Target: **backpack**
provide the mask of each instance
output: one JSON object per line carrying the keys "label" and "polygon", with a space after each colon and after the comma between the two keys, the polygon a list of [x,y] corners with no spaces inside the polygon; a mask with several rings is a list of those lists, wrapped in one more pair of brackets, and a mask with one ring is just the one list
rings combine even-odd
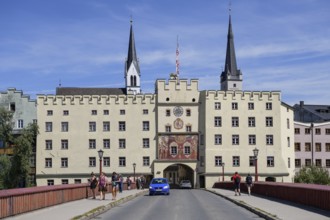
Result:
{"label": "backpack", "polygon": [[247,176],[246,178],[246,182],[247,184],[251,184],[252,182],[252,177],[251,176]]}
{"label": "backpack", "polygon": [[236,176],[235,181],[236,184],[240,183],[240,177],[238,176]]}

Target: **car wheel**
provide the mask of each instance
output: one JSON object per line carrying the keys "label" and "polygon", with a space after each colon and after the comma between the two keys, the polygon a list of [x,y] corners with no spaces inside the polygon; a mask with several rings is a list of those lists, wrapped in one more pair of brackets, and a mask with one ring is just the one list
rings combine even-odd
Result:
{"label": "car wheel", "polygon": [[149,192],[149,196],[152,196],[154,194],[150,193]]}

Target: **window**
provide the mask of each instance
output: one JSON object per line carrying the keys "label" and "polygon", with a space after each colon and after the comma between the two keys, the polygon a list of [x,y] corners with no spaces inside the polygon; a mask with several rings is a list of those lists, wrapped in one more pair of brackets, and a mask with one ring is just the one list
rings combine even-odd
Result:
{"label": "window", "polygon": [[239,118],[237,117],[232,117],[232,127],[239,127]]}
{"label": "window", "polygon": [[126,126],[124,121],[119,121],[119,131],[125,131],[126,130]]}
{"label": "window", "polygon": [[119,139],[119,148],[121,149],[125,149],[126,147],[126,140],[124,139]]}
{"label": "window", "polygon": [[305,166],[311,166],[311,159],[305,159]]}
{"label": "window", "polygon": [[295,128],[294,131],[295,134],[300,134],[300,128]]}
{"label": "window", "polygon": [[148,114],[148,109],[143,109],[143,114],[146,115]]}
{"label": "window", "polygon": [[249,140],[249,145],[255,145],[256,143],[256,135],[251,135],[247,136],[249,137],[248,142]]}
{"label": "window", "polygon": [[216,110],[220,110],[221,108],[221,104],[222,103],[218,102],[213,103],[216,104],[214,106]]}
{"label": "window", "polygon": [[232,163],[233,161],[233,166],[235,167],[239,167],[240,165],[240,157],[238,156],[233,156],[233,158],[232,156],[233,160]]}
{"label": "window", "polygon": [[96,158],[94,157],[89,157],[89,167],[95,167],[96,165]]}
{"label": "window", "polygon": [[108,149],[110,149],[110,139],[103,139],[103,148]]}
{"label": "window", "polygon": [[301,144],[299,143],[295,143],[295,152],[300,152],[301,150]]}
{"label": "window", "polygon": [[305,128],[305,134],[310,134],[311,133],[311,129],[309,128]]}
{"label": "window", "polygon": [[49,186],[54,185],[54,180],[47,180],[47,185]]}
{"label": "window", "polygon": [[171,155],[177,155],[177,147],[175,146],[171,146]]}
{"label": "window", "polygon": [[266,117],[266,127],[272,127],[273,125],[273,118],[271,117]]}
{"label": "window", "polygon": [[266,135],[266,145],[273,145],[273,135]]}
{"label": "window", "polygon": [[301,159],[295,159],[295,166],[296,168],[300,168],[301,166]]}
{"label": "window", "polygon": [[125,110],[121,109],[120,111],[120,115],[125,115]]}
{"label": "window", "polygon": [[103,160],[103,166],[106,167],[110,167],[110,157],[104,157]]}
{"label": "window", "polygon": [[68,179],[62,179],[61,181],[63,185],[66,184],[70,183],[69,182]]}
{"label": "window", "polygon": [[13,102],[11,102],[9,107],[10,111],[15,112],[16,108],[15,103]]}
{"label": "window", "polygon": [[268,102],[266,104],[266,110],[272,110],[272,103]]}
{"label": "window", "polygon": [[232,104],[232,110],[237,110],[238,108],[238,103],[234,102]]}
{"label": "window", "polygon": [[104,121],[103,124],[103,131],[110,131],[110,122],[108,121]]}
{"label": "window", "polygon": [[66,149],[64,150],[68,149],[68,140],[66,139],[62,139],[61,142],[61,149]]}
{"label": "window", "polygon": [[287,143],[288,147],[292,146],[290,144],[290,137],[287,137]]}
{"label": "window", "polygon": [[330,152],[330,143],[325,143],[325,150],[326,152]]}
{"label": "window", "polygon": [[150,158],[148,156],[144,156],[143,159],[143,166],[149,166],[150,164]]}
{"label": "window", "polygon": [[47,116],[52,116],[53,115],[53,111],[51,110],[47,110]]}
{"label": "window", "polygon": [[34,167],[35,169],[36,165],[36,155],[31,155],[29,159],[29,163],[30,167]]}
{"label": "window", "polygon": [[248,110],[254,110],[254,103],[249,102],[248,105]]}
{"label": "window", "polygon": [[150,143],[149,138],[143,138],[143,148],[149,148],[150,147]]}
{"label": "window", "polygon": [[315,151],[317,152],[321,152],[321,143],[315,143]]}
{"label": "window", "polygon": [[46,132],[52,132],[52,122],[46,122],[45,124],[46,128]]}
{"label": "window", "polygon": [[232,135],[232,144],[235,145],[239,145],[239,135]]}
{"label": "window", "polygon": [[97,115],[97,110],[92,110],[91,113],[93,115]]}
{"label": "window", "polygon": [[69,128],[68,122],[61,122],[61,131],[64,132],[68,132]]}
{"label": "window", "polygon": [[325,134],[328,135],[330,135],[330,129],[328,128],[325,129]]}
{"label": "window", "polygon": [[64,117],[65,116],[69,115],[69,111],[68,110],[64,110],[63,113]]}
{"label": "window", "polygon": [[45,167],[47,168],[51,168],[52,166],[52,158],[45,158]]}
{"label": "window", "polygon": [[96,149],[96,140],[94,139],[89,139],[89,149]]}
{"label": "window", "polygon": [[290,121],[291,120],[287,119],[287,129],[290,129]]}
{"label": "window", "polygon": [[251,127],[255,127],[256,125],[255,121],[255,117],[248,117],[248,126]]}
{"label": "window", "polygon": [[311,150],[311,143],[307,142],[306,144],[305,142],[305,152],[310,152]]}
{"label": "window", "polygon": [[325,161],[327,169],[328,168],[330,168],[330,159],[326,159]]}
{"label": "window", "polygon": [[143,121],[143,131],[149,131],[150,127],[149,129],[149,121]]}
{"label": "window", "polygon": [[192,129],[191,125],[186,125],[186,132],[191,132],[192,130]]}
{"label": "window", "polygon": [[322,165],[322,160],[321,159],[317,159],[315,160],[315,164],[317,167],[321,167]]}
{"label": "window", "polygon": [[103,115],[109,115],[109,110],[103,110]]}
{"label": "window", "polygon": [[166,109],[166,115],[167,117],[171,116],[171,110],[170,109]]}
{"label": "window", "polygon": [[215,156],[215,166],[222,166],[222,156]]}
{"label": "window", "polygon": [[61,167],[63,168],[67,168],[68,166],[68,158],[61,158]]}
{"label": "window", "polygon": [[288,158],[288,168],[292,167],[291,166],[291,160],[292,159]]}
{"label": "window", "polygon": [[184,155],[190,155],[191,154],[191,150],[190,146],[184,146]]}
{"label": "window", "polygon": [[45,149],[48,150],[52,150],[52,140],[46,140],[45,143],[45,147],[46,145]]}
{"label": "window", "polygon": [[316,128],[315,130],[315,134],[318,135],[322,134],[321,133],[321,129],[320,128]]}
{"label": "window", "polygon": [[171,126],[167,125],[166,127],[165,125],[165,131],[167,132],[171,132]]}
{"label": "window", "polygon": [[221,122],[221,117],[220,116],[216,116],[214,119],[214,126],[217,127],[221,127],[222,121]]}
{"label": "window", "polygon": [[20,118],[17,122],[17,128],[23,128],[24,126],[23,120],[21,119]]}
{"label": "window", "polygon": [[249,156],[249,165],[250,167],[254,167],[255,165],[255,157],[253,156]]}
{"label": "window", "polygon": [[267,167],[274,167],[274,157],[272,156],[267,156]]}
{"label": "window", "polygon": [[186,109],[186,116],[189,117],[191,116],[191,110],[190,109]]}
{"label": "window", "polygon": [[126,165],[126,158],[124,157],[119,157],[119,167],[125,167]]}
{"label": "window", "polygon": [[96,122],[89,122],[89,132],[95,132],[96,130]]}
{"label": "window", "polygon": [[222,143],[222,135],[220,134],[216,134],[215,137],[215,145],[221,145]]}

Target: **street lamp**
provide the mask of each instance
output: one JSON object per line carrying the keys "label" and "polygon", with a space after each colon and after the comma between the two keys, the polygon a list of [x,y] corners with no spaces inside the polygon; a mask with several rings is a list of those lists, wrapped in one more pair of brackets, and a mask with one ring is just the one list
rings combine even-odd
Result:
{"label": "street lamp", "polygon": [[133,170],[134,176],[133,174],[134,181],[135,183],[135,173],[136,163],[133,163]]}
{"label": "street lamp", "polygon": [[255,182],[259,181],[258,180],[258,157],[259,149],[255,148],[256,149],[253,149],[254,158],[255,162]]}
{"label": "street lamp", "polygon": [[224,171],[225,163],[221,163],[222,169],[222,180],[224,183]]}
{"label": "street lamp", "polygon": [[310,131],[311,135],[311,158],[312,156],[311,160],[311,164],[313,167],[314,163],[314,142],[313,144],[314,140],[313,141],[314,137],[313,132],[314,124],[315,123],[311,123]]}
{"label": "street lamp", "polygon": [[101,148],[98,152],[100,163],[100,176],[102,172],[102,160],[104,151],[103,151]]}

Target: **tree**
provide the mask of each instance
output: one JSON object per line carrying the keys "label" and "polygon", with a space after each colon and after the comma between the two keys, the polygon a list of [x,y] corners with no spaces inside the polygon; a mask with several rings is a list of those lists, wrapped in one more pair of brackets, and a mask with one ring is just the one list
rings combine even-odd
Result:
{"label": "tree", "polygon": [[2,141],[5,146],[12,141],[12,136],[13,126],[12,121],[13,117],[13,113],[6,110],[2,107],[0,107],[0,141]]}
{"label": "tree", "polygon": [[7,188],[10,184],[10,176],[11,162],[9,156],[5,155],[0,155],[0,189]]}
{"label": "tree", "polygon": [[295,174],[294,181],[297,183],[302,183],[317,184],[326,185],[330,184],[330,178],[328,170],[324,168],[316,166],[306,166],[302,167],[296,175]]}

